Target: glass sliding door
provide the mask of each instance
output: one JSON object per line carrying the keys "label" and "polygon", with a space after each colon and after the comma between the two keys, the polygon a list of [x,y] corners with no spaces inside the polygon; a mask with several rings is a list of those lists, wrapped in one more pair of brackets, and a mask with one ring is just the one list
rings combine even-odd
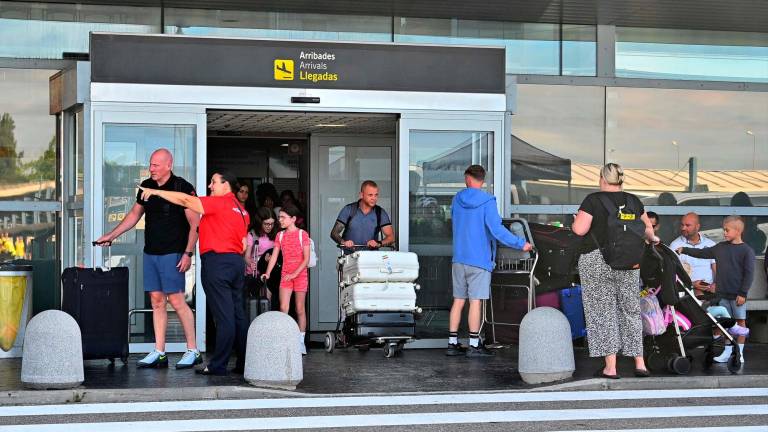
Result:
{"label": "glass sliding door", "polygon": [[407,230],[401,230],[401,250],[406,243],[408,251],[418,253],[420,266],[419,282],[421,289],[417,294],[417,303],[424,311],[423,318],[417,322],[417,334],[423,346],[432,346],[428,340],[436,340],[437,346],[444,346],[448,328],[448,314],[452,301],[452,282],[451,275],[452,247],[451,204],[456,193],[465,187],[463,172],[469,165],[476,164],[484,166],[487,172],[485,191],[497,195],[499,209],[504,208],[500,195],[502,188],[500,179],[505,178],[500,158],[503,117],[492,120],[459,120],[453,121],[424,118],[406,118],[401,120],[400,135],[400,165],[408,170],[400,173],[401,183],[408,184],[406,192],[400,194],[401,206],[408,209],[407,215],[401,215],[401,226],[407,226]]}
{"label": "glass sliding door", "polygon": [[[158,149],[166,147],[173,155],[173,173],[184,178],[200,189],[201,185],[197,169],[197,156],[199,126],[195,115],[153,115],[151,124],[145,115],[137,113],[96,113],[95,141],[100,154],[96,156],[98,172],[95,177],[95,189],[100,192],[94,199],[99,213],[94,215],[93,239],[113,229],[124,219],[136,202],[137,185],[149,176],[148,166],[151,153]],[[124,266],[129,268],[130,279],[129,286],[130,332],[131,352],[142,352],[151,350],[154,343],[151,308],[148,295],[143,288],[143,254],[145,227],[143,217],[133,228],[116,239],[111,248],[110,266]],[[191,269],[187,272],[186,295],[188,302],[193,309],[197,309],[198,345],[202,341],[204,325],[204,313],[195,302],[196,297],[204,297],[201,290],[195,290],[196,273],[195,258]],[[175,314],[170,307],[167,337],[169,351],[183,351],[185,347],[183,330]],[[102,263],[107,259],[107,249],[95,248],[93,262]],[[202,188],[199,193],[206,194]]]}
{"label": "glass sliding door", "polygon": [[319,259],[316,267],[310,270],[310,302],[309,329],[314,332],[335,329],[338,316],[338,285],[336,269],[336,257],[338,250],[330,235],[331,230],[342,207],[359,199],[360,184],[366,180],[374,180],[379,186],[379,204],[395,220],[396,209],[394,173],[393,168],[394,136],[376,136],[372,135],[354,136],[331,136],[313,135],[310,140],[312,155],[311,159],[310,230]]}

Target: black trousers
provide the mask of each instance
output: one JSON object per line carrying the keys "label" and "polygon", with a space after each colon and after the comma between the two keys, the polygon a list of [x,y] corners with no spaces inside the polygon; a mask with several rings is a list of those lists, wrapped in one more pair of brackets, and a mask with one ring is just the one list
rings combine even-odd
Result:
{"label": "black trousers", "polygon": [[237,357],[236,368],[243,368],[244,364],[248,326],[248,322],[245,315],[243,293],[245,264],[242,256],[232,253],[222,253],[209,252],[201,255],[201,278],[208,305],[214,319],[216,330],[216,341],[215,348],[212,354],[208,356],[208,369],[214,373],[226,373],[230,354],[234,346]]}

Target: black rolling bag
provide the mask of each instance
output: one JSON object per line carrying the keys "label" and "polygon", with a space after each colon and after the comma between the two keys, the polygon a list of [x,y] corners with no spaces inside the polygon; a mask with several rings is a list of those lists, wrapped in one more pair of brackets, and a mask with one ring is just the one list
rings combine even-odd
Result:
{"label": "black rolling bag", "polygon": [[347,317],[348,327],[352,337],[356,339],[361,338],[373,339],[380,337],[407,336],[410,337],[415,337],[415,320],[412,312],[359,312],[355,314]]}
{"label": "black rolling bag", "polygon": [[[71,267],[64,270],[62,274],[62,310],[72,316],[77,322],[81,330],[84,360],[95,359],[107,359],[114,363],[114,358],[119,358],[125,363],[128,357],[128,352],[129,272],[127,267],[99,268],[87,268]],[[111,257],[111,249],[108,253],[108,261]]]}

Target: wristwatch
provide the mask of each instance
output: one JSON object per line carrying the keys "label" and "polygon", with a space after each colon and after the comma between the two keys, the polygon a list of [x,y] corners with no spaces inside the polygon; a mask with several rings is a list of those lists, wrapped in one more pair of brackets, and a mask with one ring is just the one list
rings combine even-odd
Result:
{"label": "wristwatch", "polygon": [[190,257],[193,257],[194,255],[194,251],[186,251],[185,254]]}

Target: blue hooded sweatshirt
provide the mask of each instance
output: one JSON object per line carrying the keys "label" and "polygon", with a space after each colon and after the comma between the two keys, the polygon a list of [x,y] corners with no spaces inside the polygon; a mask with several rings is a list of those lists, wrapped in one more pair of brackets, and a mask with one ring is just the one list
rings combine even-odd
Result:
{"label": "blue hooded sweatshirt", "polygon": [[502,225],[497,209],[496,200],[494,196],[479,189],[467,188],[460,191],[454,198],[452,204],[453,254],[452,262],[482,268],[491,272],[495,266],[494,259],[497,240],[508,247],[522,250],[525,244],[525,240],[514,235]]}

